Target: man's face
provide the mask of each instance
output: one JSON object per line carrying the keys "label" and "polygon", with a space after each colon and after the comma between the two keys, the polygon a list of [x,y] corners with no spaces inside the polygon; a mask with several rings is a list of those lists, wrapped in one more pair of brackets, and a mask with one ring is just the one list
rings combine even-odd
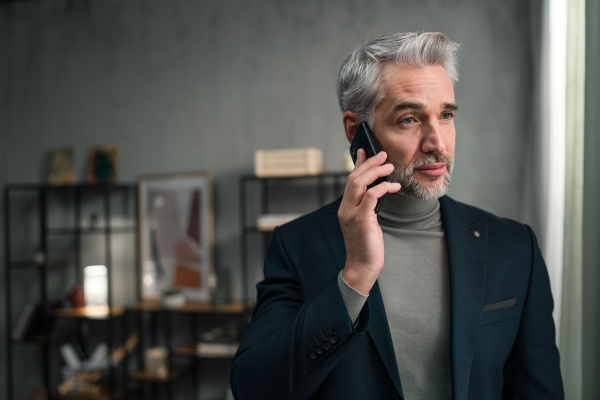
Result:
{"label": "man's face", "polygon": [[442,66],[434,66],[422,67],[387,64],[383,69],[381,78],[385,95],[381,102],[376,107],[373,114],[373,130],[379,149],[387,152],[389,162],[394,165],[395,169],[391,176],[392,180],[402,184],[401,193],[413,197],[424,199],[441,197],[446,192],[450,181],[454,154],[455,138],[454,115],[457,108],[455,103],[453,87],[449,77]]}

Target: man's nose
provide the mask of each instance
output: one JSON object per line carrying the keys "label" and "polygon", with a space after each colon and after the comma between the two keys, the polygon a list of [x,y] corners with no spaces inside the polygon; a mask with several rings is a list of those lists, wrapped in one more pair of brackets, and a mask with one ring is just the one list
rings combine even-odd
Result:
{"label": "man's nose", "polygon": [[421,151],[426,154],[437,153],[443,153],[445,150],[445,144],[443,135],[443,131],[438,121],[436,120],[429,123],[423,127],[423,136],[421,146]]}

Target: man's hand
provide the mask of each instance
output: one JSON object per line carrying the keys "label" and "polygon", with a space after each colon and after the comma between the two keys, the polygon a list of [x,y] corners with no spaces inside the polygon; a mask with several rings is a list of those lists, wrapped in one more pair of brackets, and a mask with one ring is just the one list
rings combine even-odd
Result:
{"label": "man's hand", "polygon": [[383,164],[388,156],[385,152],[379,152],[376,156],[366,159],[366,154],[363,149],[359,149],[354,170],[349,176],[345,188],[342,202],[338,211],[338,216],[343,234],[346,251],[346,263],[342,275],[344,279],[349,285],[362,294],[367,295],[374,284],[384,264],[384,249],[383,236],[374,209],[378,199],[387,193],[394,193],[400,190],[400,183],[383,182],[368,190],[366,188],[378,178],[389,175],[393,170],[393,164]]}

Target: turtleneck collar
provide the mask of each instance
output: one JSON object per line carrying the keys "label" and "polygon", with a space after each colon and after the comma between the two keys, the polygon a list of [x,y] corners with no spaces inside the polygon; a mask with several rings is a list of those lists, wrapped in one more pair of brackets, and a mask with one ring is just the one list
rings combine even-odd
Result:
{"label": "turtleneck collar", "polygon": [[417,199],[396,193],[391,194],[387,194],[381,206],[378,216],[379,223],[384,226],[396,228],[416,230],[443,231],[440,209],[440,204],[437,198],[426,200]]}

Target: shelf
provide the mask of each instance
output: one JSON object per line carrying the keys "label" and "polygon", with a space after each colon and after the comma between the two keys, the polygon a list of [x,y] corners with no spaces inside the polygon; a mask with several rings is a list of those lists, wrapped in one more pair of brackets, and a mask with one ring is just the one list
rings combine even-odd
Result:
{"label": "shelf", "polygon": [[49,399],[52,400],[108,400],[129,399],[136,396],[135,392],[130,389],[125,388],[120,386],[116,387],[112,390],[103,386],[100,386],[101,390],[101,393],[88,393],[72,394],[62,395],[58,393],[58,390],[54,389],[49,393]]}
{"label": "shelf", "polygon": [[[99,342],[107,343],[111,346],[132,332],[126,308],[111,301],[109,306],[70,308],[64,301],[74,284],[83,282],[82,270],[88,258],[95,264],[105,264],[109,269],[117,254],[121,264],[138,265],[138,187],[137,183],[85,184],[54,185],[26,183],[5,185],[3,209],[7,221],[2,228],[6,242],[5,270],[8,288],[19,282],[20,290],[5,290],[4,313],[21,308],[8,322],[16,326],[5,334],[7,350],[4,386],[0,390],[11,395],[8,400],[17,399],[17,386],[45,385],[35,392],[39,398],[65,400],[103,400],[139,398],[141,393],[129,385],[133,383],[128,377],[129,359],[124,359],[125,364],[100,371],[78,371],[90,373],[77,377],[75,384],[87,379],[88,385],[81,385],[81,391],[67,385],[73,383],[70,379],[60,384],[61,366],[61,344],[77,341],[79,347],[85,348]],[[126,283],[114,292],[107,288],[116,298],[126,291],[135,292],[134,282],[138,275],[135,268],[129,268],[122,274],[118,273],[113,277]],[[110,350],[111,357],[122,359],[135,346],[129,338],[125,344]],[[18,356],[24,351],[35,351],[36,368],[27,370],[28,375],[18,376],[18,371],[25,370],[32,360]],[[30,304],[21,305],[25,294],[33,299]],[[103,325],[99,332],[89,332],[96,324]],[[13,340],[13,331],[20,340]],[[10,249],[16,250],[14,255],[10,256]],[[29,333],[23,340],[24,332]]]}
{"label": "shelf", "polygon": [[285,180],[308,179],[331,178],[337,178],[346,177],[351,173],[344,171],[339,171],[337,172],[324,172],[319,174],[311,175],[280,176],[264,177],[259,177],[255,175],[246,175],[242,176],[242,180],[247,181],[256,181],[279,180]]}
{"label": "shelf", "polygon": [[215,305],[208,303],[192,302],[188,301],[184,306],[176,308],[168,308],[163,306],[159,300],[146,300],[135,305],[132,309],[136,311],[149,311],[154,312],[165,311],[185,313],[229,314],[240,314],[251,308],[251,304],[247,304],[245,308],[243,302],[235,302],[224,305]]}
{"label": "shelf", "polygon": [[58,342],[73,336],[77,333],[76,330],[57,330],[49,333],[48,340],[42,335],[36,335],[23,340],[12,340],[12,343],[19,345],[38,344],[36,345],[47,343]]}
{"label": "shelf", "polygon": [[158,376],[144,371],[138,371],[134,372],[130,375],[132,379],[139,381],[151,382],[166,383],[175,381],[182,377],[185,373],[189,372],[193,368],[189,367],[177,366],[173,366],[170,371],[169,376],[165,377]]}
{"label": "shelf", "polygon": [[119,317],[123,315],[125,311],[122,306],[112,306],[110,312],[107,306],[84,306],[86,307],[70,308],[60,308],[51,310],[54,317],[65,318],[73,318],[96,319],[107,319],[110,317]]}
{"label": "shelf", "polygon": [[50,259],[47,263],[45,261],[41,263],[33,260],[23,260],[13,261],[9,263],[9,267],[11,270],[28,269],[42,269],[46,267],[46,265],[51,268],[58,265],[63,265],[67,263],[75,261],[75,256],[65,256],[63,257]]}
{"label": "shelf", "polygon": [[9,268],[18,270],[19,269],[40,269],[45,267],[45,264],[40,264],[34,261],[14,261],[9,263]]}
{"label": "shelf", "polygon": [[137,233],[137,228],[133,226],[122,226],[118,227],[109,227],[87,228],[47,228],[45,232],[49,235],[63,236],[76,235],[83,235],[106,234],[110,233],[112,234]]}
{"label": "shelf", "polygon": [[[198,354],[197,349],[198,341],[194,341],[175,348],[173,351],[173,354],[179,356],[189,357],[207,359],[232,359],[236,351],[229,351],[229,349],[223,349],[223,351],[216,351],[205,354]],[[237,351],[237,345],[236,348]]]}
{"label": "shelf", "polygon": [[39,184],[32,184],[25,183],[21,184],[9,184],[5,186],[11,190],[37,190],[41,189],[48,190],[62,190],[85,189],[97,189],[102,188],[126,190],[127,189],[131,190],[133,189],[137,189],[137,184],[115,183],[97,184],[81,183],[77,183],[61,185]]}

